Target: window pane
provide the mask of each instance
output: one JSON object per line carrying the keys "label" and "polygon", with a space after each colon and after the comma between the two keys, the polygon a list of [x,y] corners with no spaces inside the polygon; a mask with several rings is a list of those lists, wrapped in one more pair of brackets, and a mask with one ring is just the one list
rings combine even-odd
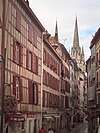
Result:
{"label": "window pane", "polygon": [[19,63],[19,45],[20,44],[16,43],[16,53],[15,51],[16,55],[15,53],[16,59],[16,63]]}
{"label": "window pane", "polygon": [[19,100],[19,79],[20,78],[16,77],[16,99]]}

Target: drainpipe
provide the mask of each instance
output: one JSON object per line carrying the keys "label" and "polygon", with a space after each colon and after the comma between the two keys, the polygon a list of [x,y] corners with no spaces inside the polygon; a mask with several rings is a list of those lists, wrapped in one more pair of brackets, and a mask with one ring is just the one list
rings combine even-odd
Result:
{"label": "drainpipe", "polygon": [[42,44],[41,49],[41,116],[40,125],[40,129],[42,126],[42,119],[43,105],[43,44],[44,46],[43,37],[45,33],[46,35],[46,32],[42,32],[42,41],[41,46]]}

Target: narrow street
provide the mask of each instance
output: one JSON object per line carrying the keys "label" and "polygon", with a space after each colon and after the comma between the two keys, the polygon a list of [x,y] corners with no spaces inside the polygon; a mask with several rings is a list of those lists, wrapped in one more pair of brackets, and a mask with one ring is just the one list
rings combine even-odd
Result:
{"label": "narrow street", "polygon": [[88,122],[86,121],[82,122],[84,123],[80,123],[75,126],[76,127],[72,129],[71,133],[88,133]]}
{"label": "narrow street", "polygon": [[68,129],[63,130],[59,133],[88,133],[88,123],[85,119],[83,123],[77,123],[74,128],[71,129],[71,132],[68,131]]}

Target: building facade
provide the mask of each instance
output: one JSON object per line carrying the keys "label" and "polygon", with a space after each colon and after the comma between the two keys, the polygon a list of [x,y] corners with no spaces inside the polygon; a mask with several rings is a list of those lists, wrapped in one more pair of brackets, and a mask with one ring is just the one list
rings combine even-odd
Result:
{"label": "building facade", "polygon": [[43,122],[42,123],[46,133],[47,131],[48,133],[48,129],[52,128],[54,131],[59,132],[60,128],[60,119],[59,110],[60,96],[59,94],[61,82],[60,78],[61,76],[61,61],[60,57],[52,46],[49,41],[50,34],[46,31],[46,33],[43,37],[43,78],[42,99],[42,118]]}
{"label": "building facade", "polygon": [[51,44],[54,48],[60,57],[61,59],[61,68],[60,83],[60,90],[59,88],[60,100],[59,110],[60,116],[60,129],[62,129],[66,128],[71,121],[70,106],[70,66],[69,59],[70,61],[70,56],[68,52],[64,46],[64,45],[59,42],[58,35],[58,29],[57,22],[56,20],[55,35],[49,38],[49,40]]}
{"label": "building facade", "polygon": [[87,79],[88,83],[87,81],[88,85],[88,112],[89,128],[89,133],[96,133],[100,124],[100,107],[99,109],[100,105],[99,107],[100,103],[100,95],[99,97],[100,93],[99,87],[100,85],[99,86],[100,78],[100,70],[99,66],[100,62],[99,64],[100,54],[100,28],[99,28],[97,32],[96,32],[94,37],[93,38],[91,42],[90,48],[91,52],[91,56],[87,61],[87,69],[88,81]]}
{"label": "building facade", "polygon": [[[4,122],[3,126],[5,133],[12,132],[10,133],[17,132],[35,133],[39,131],[41,118],[40,106],[41,84],[41,64],[42,46],[42,33],[45,29],[30,8],[29,5],[28,1],[22,0],[1,0],[0,3],[0,54],[3,58],[4,56],[4,49],[6,49],[5,67],[5,86],[4,116]],[[1,72],[4,68],[2,67],[3,63],[0,67]],[[2,78],[3,74],[2,74],[0,79],[2,79],[0,81],[4,82]],[[1,96],[2,92],[0,89],[0,94]]]}
{"label": "building facade", "polygon": [[96,54],[95,52],[96,56],[96,126],[97,130],[100,124],[100,28],[99,28],[95,35],[94,40],[93,38],[92,43],[95,43],[95,50]]}

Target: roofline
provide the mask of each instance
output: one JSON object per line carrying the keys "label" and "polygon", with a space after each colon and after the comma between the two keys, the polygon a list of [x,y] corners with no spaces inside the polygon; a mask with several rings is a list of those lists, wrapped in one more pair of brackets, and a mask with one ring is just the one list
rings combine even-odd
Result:
{"label": "roofline", "polygon": [[95,35],[91,41],[90,50],[98,40],[100,37],[100,27],[95,34]]}
{"label": "roofline", "polygon": [[52,46],[51,46],[50,42],[45,39],[42,40],[47,44],[47,45],[53,52],[57,57],[60,61],[61,60],[60,56],[58,54]]}
{"label": "roofline", "polygon": [[22,5],[23,3],[23,8],[28,11],[26,13],[30,15],[30,18],[34,21],[36,25],[38,25],[41,30],[41,31],[45,31],[45,29],[41,23],[32,10],[26,2],[25,0],[16,0]]}

